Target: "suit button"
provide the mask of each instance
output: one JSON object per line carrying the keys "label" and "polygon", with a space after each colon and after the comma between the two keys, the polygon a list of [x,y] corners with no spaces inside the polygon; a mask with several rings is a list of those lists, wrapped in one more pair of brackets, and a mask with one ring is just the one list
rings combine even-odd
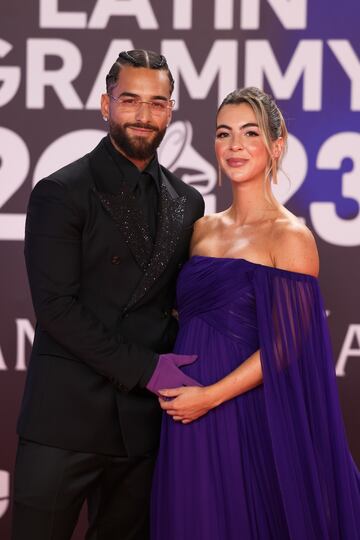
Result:
{"label": "suit button", "polygon": [[162,319],[165,319],[169,317],[169,315],[170,315],[168,310],[164,310],[162,313]]}
{"label": "suit button", "polygon": [[111,263],[115,265],[119,265],[121,261],[120,256],[116,255],[113,255],[111,258]]}

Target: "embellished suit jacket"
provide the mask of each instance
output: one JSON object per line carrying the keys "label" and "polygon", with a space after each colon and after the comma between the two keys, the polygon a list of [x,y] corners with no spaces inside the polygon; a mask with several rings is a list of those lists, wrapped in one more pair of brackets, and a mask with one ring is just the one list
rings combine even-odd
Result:
{"label": "embellished suit jacket", "polygon": [[178,325],[170,313],[174,303],[176,277],[187,256],[194,221],[204,214],[204,202],[199,193],[162,167],[158,222],[156,238],[152,240],[141,209],[102,141],[93,151],[49,176],[36,185],[30,197],[26,224],[25,257],[37,323],[17,432],[22,436],[41,443],[72,450],[110,454],[142,455],[155,449],[158,443],[161,414],[156,398],[143,387],[142,379],[154,358],[154,354],[172,351]]}

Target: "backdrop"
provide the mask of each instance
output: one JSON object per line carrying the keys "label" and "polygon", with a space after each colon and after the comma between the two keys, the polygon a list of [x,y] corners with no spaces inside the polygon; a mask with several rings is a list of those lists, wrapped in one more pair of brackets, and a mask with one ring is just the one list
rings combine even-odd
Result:
{"label": "backdrop", "polygon": [[325,300],[333,343],[340,396],[350,446],[356,461],[360,462],[359,396],[360,390],[360,316],[359,312],[360,224],[360,135],[359,131],[360,103],[359,19],[360,7],[358,0],[327,0],[323,2],[304,0],[30,0],[2,0],[0,6],[0,227],[1,272],[0,355],[1,444],[0,451],[0,538],[9,538],[9,500],[16,443],[15,427],[35,322],[30,299],[23,259],[23,238],[26,204],[33,185],[41,178],[93,148],[104,133],[105,127],[99,112],[99,97],[104,88],[105,74],[122,49],[145,48],[162,52],[167,58],[176,82],[175,97],[177,103],[172,123],[159,152],[161,162],[197,188],[205,196],[207,212],[223,210],[230,201],[229,185],[217,186],[217,173],[213,150],[215,113],[218,104],[228,92],[239,86],[256,85],[273,94],[283,111],[290,131],[290,143],[276,195],[293,212],[302,218],[315,234],[321,257],[320,281]]}

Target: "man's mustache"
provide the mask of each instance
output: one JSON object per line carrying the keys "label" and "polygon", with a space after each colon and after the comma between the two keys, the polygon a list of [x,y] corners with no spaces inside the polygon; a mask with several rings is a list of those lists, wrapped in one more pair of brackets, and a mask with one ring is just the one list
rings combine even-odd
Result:
{"label": "man's mustache", "polygon": [[126,123],[125,125],[124,123],[124,128],[132,127],[135,128],[140,128],[154,130],[152,131],[158,132],[159,130],[157,127],[152,125],[153,124],[134,123]]}

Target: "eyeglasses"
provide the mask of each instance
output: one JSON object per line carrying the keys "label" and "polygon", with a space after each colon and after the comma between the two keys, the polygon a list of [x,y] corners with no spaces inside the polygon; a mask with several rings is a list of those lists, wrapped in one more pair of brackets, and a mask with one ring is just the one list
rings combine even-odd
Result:
{"label": "eyeglasses", "polygon": [[136,97],[116,97],[109,94],[109,97],[115,101],[116,101],[120,109],[125,112],[137,112],[142,104],[147,104],[149,107],[152,114],[160,116],[165,113],[168,109],[172,109],[175,104],[175,100],[155,100],[147,101],[141,100]]}

